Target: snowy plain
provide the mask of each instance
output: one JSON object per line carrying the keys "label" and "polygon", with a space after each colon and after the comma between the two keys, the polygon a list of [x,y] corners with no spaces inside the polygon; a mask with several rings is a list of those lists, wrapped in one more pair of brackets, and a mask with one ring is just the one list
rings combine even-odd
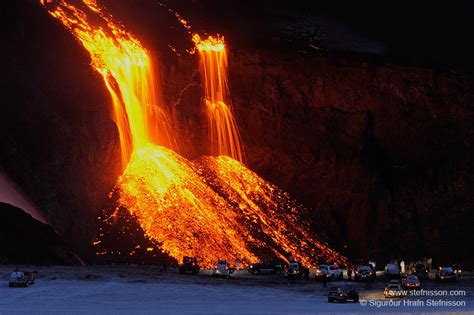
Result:
{"label": "snowy plain", "polygon": [[[327,289],[320,282],[310,281],[287,281],[280,275],[251,275],[244,271],[237,271],[232,279],[214,279],[206,271],[197,276],[189,275],[179,275],[175,270],[161,271],[156,267],[135,266],[35,267],[29,265],[21,269],[38,271],[36,283],[27,288],[8,288],[8,276],[15,266],[0,266],[0,315],[11,314],[143,314],[264,314],[375,313],[474,313],[474,279],[464,279],[452,284],[439,284],[432,281],[425,283],[424,287],[428,289],[465,290],[466,296],[428,297],[408,297],[401,301],[401,305],[388,305],[377,307],[372,301],[389,302],[382,296],[385,280],[379,280],[368,290],[364,284],[345,281],[328,284],[341,286],[350,285],[357,286],[361,295],[361,300],[367,300],[367,305],[363,306],[359,303],[347,303],[343,304],[327,302]],[[446,300],[465,301],[465,306],[439,307],[427,306],[426,301],[431,298]],[[425,302],[423,306],[404,305],[405,300],[421,300]]]}

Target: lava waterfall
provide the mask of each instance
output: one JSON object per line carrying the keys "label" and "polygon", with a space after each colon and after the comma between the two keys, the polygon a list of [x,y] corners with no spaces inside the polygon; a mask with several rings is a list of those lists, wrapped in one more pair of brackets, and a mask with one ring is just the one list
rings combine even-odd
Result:
{"label": "lava waterfall", "polygon": [[214,37],[210,36],[203,41],[198,34],[194,34],[193,39],[200,58],[200,67],[204,82],[204,99],[209,126],[210,135],[211,151],[212,155],[226,155],[242,162],[243,158],[241,142],[239,133],[236,122],[230,107],[230,100],[227,81],[227,56],[226,49],[223,37]]}
{"label": "lava waterfall", "polygon": [[[113,106],[114,119],[119,129],[124,170],[117,183],[118,203],[115,214],[119,215],[118,209],[126,209],[138,224],[146,237],[160,250],[179,261],[185,256],[198,256],[207,267],[220,258],[248,263],[271,255],[283,258],[291,256],[311,266],[320,260],[345,264],[347,259],[317,240],[302,217],[302,207],[284,192],[264,180],[241,164],[242,152],[236,124],[227,103],[225,72],[214,67],[225,67],[226,59],[223,41],[198,41],[196,45],[201,55],[202,66],[205,71],[206,88],[205,97],[206,103],[217,118],[217,151],[213,151],[217,156],[201,158],[195,161],[189,161],[175,152],[177,147],[166,113],[166,107],[162,103],[150,53],[122,26],[116,23],[94,0],[72,1],[61,0],[45,5],[50,14],[62,22],[90,53],[92,65],[103,78],[110,95]],[[100,245],[101,236],[95,244]]]}

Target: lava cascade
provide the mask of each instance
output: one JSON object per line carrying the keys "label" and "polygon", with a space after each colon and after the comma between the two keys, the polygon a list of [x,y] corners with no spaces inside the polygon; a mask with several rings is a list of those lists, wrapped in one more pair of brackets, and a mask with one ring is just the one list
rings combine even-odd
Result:
{"label": "lava cascade", "polygon": [[239,132],[233,114],[229,105],[230,103],[227,80],[227,55],[224,37],[216,36],[217,37],[210,36],[206,39],[201,39],[198,34],[194,34],[193,39],[200,58],[200,70],[203,77],[204,93],[204,99],[209,127],[211,150],[211,155],[226,155],[242,162],[243,158],[241,142]]}
{"label": "lava cascade", "polygon": [[148,52],[141,46],[140,42],[118,25],[112,21],[112,17],[102,12],[95,0],[75,1],[68,1],[60,0],[51,5],[46,4],[51,15],[61,21],[74,35],[90,53],[93,67],[100,73],[111,96],[113,104],[114,120],[118,127],[119,131],[123,164],[126,165],[134,148],[142,146],[150,142],[161,144],[176,150],[176,143],[170,132],[167,118],[163,109],[160,105],[159,91]]}
{"label": "lava cascade", "polygon": [[[159,91],[156,84],[151,60],[148,53],[134,37],[112,21],[112,17],[104,13],[94,0],[74,1],[61,0],[51,4],[44,3],[51,15],[63,23],[90,53],[93,67],[100,73],[111,96],[114,107],[114,117],[119,130],[125,168],[117,183],[118,203],[114,215],[119,215],[119,209],[125,209],[135,219],[145,235],[157,248],[179,261],[184,256],[199,256],[204,266],[211,266],[217,259],[240,260],[246,263],[254,262],[264,256],[294,257],[309,265],[321,260],[346,263],[345,258],[318,241],[301,218],[301,206],[296,203],[285,193],[262,179],[238,161],[227,156],[207,157],[191,162],[173,152],[174,144],[164,112],[159,106]],[[94,244],[100,248],[100,237]],[[221,77],[218,82],[225,83]],[[104,251],[97,254],[108,254]]]}

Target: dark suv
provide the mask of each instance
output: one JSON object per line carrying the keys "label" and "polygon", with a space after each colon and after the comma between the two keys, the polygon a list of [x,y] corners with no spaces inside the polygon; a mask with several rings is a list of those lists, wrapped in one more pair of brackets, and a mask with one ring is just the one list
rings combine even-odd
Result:
{"label": "dark suv", "polygon": [[444,282],[445,281],[455,281],[456,279],[456,275],[452,266],[443,266],[442,268],[441,266],[436,274],[436,280]]}
{"label": "dark suv", "polygon": [[20,286],[27,287],[31,284],[34,284],[35,278],[34,273],[29,271],[22,271],[15,269],[11,275],[10,277],[9,284],[10,287],[15,287]]}
{"label": "dark suv", "polygon": [[290,279],[299,279],[304,280],[309,278],[309,269],[305,267],[300,263],[296,262],[292,262],[288,264],[288,265],[285,269],[285,278]]}
{"label": "dark suv", "polygon": [[355,273],[355,280],[358,281],[372,281],[376,279],[376,272],[371,264],[361,264],[357,266],[357,269]]}
{"label": "dark suv", "polygon": [[329,290],[328,295],[328,302],[334,302],[336,301],[344,303],[348,301],[348,300],[352,300],[354,302],[358,302],[359,300],[359,294],[355,288],[351,287],[347,288],[337,287],[333,287]]}
{"label": "dark suv", "polygon": [[414,266],[412,274],[416,275],[419,279],[427,279],[428,277],[428,271],[425,265],[421,263],[418,263]]}
{"label": "dark suv", "polygon": [[198,262],[196,257],[191,257],[185,256],[182,263],[179,267],[179,273],[182,274],[198,274],[200,269]]}
{"label": "dark suv", "polygon": [[273,261],[266,261],[260,262],[256,264],[251,264],[248,269],[249,273],[257,274],[266,272],[269,273],[280,273],[282,272],[284,267],[284,263],[281,261],[275,261],[271,260]]}

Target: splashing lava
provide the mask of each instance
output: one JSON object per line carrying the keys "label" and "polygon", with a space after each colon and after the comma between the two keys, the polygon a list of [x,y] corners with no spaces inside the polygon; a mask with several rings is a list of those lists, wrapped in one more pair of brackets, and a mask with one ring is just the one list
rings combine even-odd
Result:
{"label": "splashing lava", "polygon": [[[265,181],[238,161],[227,156],[204,157],[196,161],[189,161],[174,152],[175,142],[168,127],[166,115],[160,105],[160,99],[149,54],[134,37],[113,21],[111,16],[104,13],[94,0],[74,1],[61,0],[51,4],[43,3],[51,14],[63,23],[90,53],[93,67],[100,73],[111,96],[114,110],[114,119],[119,129],[124,170],[117,183],[120,207],[125,208],[135,218],[148,239],[163,251],[179,261],[184,256],[199,256],[204,266],[211,266],[217,259],[240,260],[246,263],[254,262],[266,254],[285,258],[291,255],[309,266],[321,259],[345,264],[346,258],[319,242],[301,218],[302,207],[291,199],[287,194]],[[220,99],[224,103],[222,96],[209,95],[206,91],[206,99],[211,103]],[[242,159],[239,153],[232,157]]]}

